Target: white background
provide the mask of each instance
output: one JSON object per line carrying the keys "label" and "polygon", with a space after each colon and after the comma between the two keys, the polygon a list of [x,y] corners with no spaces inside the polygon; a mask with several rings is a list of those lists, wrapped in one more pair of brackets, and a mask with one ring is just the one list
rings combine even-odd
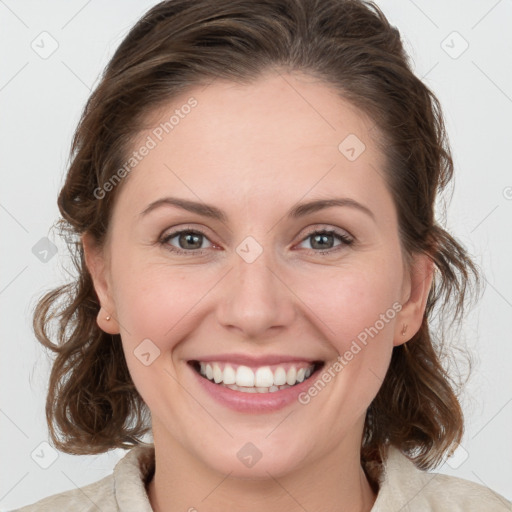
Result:
{"label": "white background", "polygon": [[[0,110],[1,185],[0,190],[1,255],[0,270],[1,343],[0,428],[0,509],[7,510],[33,502],[45,496],[93,482],[108,474],[124,451],[118,450],[99,456],[71,456],[61,452],[47,470],[38,466],[30,453],[45,453],[47,464],[52,450],[38,446],[47,439],[44,408],[49,362],[31,331],[31,311],[42,292],[67,279],[62,268],[66,258],[65,247],[50,230],[58,215],[56,200],[66,169],[71,138],[83,106],[106,64],[126,32],[155,1],[26,1],[0,0]],[[467,248],[484,270],[486,288],[481,301],[468,318],[463,329],[466,344],[474,352],[475,366],[463,399],[468,428],[457,456],[437,470],[481,483],[512,499],[512,340],[509,327],[512,310],[511,230],[512,208],[511,138],[512,92],[512,4],[510,0],[487,0],[428,2],[424,0],[377,1],[392,23],[400,29],[417,74],[436,92],[443,106],[456,166],[455,190],[449,207],[447,227]],[[32,247],[46,235],[58,245],[59,253],[45,264],[32,253]],[[45,60],[30,47],[45,30],[59,43],[56,51]],[[467,41],[468,49],[458,56]]]}

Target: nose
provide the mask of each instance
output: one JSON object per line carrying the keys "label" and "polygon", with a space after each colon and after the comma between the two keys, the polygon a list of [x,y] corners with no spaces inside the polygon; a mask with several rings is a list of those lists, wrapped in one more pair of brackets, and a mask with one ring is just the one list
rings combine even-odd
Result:
{"label": "nose", "polygon": [[263,339],[267,337],[271,337],[293,323],[295,319],[296,311],[293,293],[283,274],[282,266],[278,265],[271,249],[262,247],[253,239],[246,244],[242,243],[237,252],[233,253],[232,269],[223,281],[217,315],[218,322],[225,328],[239,331],[238,334],[249,339]]}

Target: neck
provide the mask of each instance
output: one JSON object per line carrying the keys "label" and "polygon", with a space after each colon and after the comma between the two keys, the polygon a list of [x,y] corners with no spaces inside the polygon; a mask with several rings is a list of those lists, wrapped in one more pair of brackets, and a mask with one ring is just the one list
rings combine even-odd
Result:
{"label": "neck", "polygon": [[302,512],[306,510],[337,512],[353,511],[370,512],[376,497],[360,464],[359,446],[355,449],[349,449],[344,445],[323,455],[311,463],[277,476],[267,472],[268,476],[252,479],[233,476],[232,472],[222,473],[208,466],[163,432],[152,424],[155,448],[155,473],[147,488],[149,500],[155,512],[176,512],[185,510],[205,512],[237,512],[242,509],[254,511],[280,512],[284,509],[290,512]]}

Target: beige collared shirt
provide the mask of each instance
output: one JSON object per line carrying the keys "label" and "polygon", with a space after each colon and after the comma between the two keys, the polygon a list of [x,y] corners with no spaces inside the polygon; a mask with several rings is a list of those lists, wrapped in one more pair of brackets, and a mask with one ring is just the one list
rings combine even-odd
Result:
{"label": "beige collared shirt", "polygon": [[[421,471],[404,455],[396,448],[390,447],[380,478],[380,485],[377,498],[371,512],[512,512],[512,503],[486,487],[472,482],[443,474]],[[61,511],[100,512],[153,512],[145,488],[154,471],[154,445],[134,447],[117,463],[112,474],[92,484],[50,496],[35,503],[15,510],[21,512],[56,512]]]}

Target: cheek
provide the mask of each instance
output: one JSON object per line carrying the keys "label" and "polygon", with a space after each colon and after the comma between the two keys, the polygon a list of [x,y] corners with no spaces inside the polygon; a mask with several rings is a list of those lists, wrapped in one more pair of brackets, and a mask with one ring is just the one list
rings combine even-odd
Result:
{"label": "cheek", "polygon": [[162,269],[155,267],[133,271],[123,278],[118,280],[115,293],[116,309],[124,331],[129,337],[146,337],[151,339],[160,346],[165,343],[177,338],[179,332],[184,330],[184,326],[189,323],[194,313],[194,306],[209,288],[204,279],[198,279],[199,276],[185,275],[175,271],[170,275],[169,269]]}
{"label": "cheek", "polygon": [[401,308],[399,301],[399,280],[395,265],[381,263],[360,268],[339,269],[327,277],[317,276],[315,289],[305,286],[305,281],[301,289],[301,296],[315,314],[316,320],[315,325],[320,328],[324,337],[339,354],[338,359],[330,364],[325,369],[330,375],[325,377],[333,382],[339,398],[339,415],[343,413],[342,407],[348,407],[353,411],[358,410],[362,414],[378,391],[387,371],[393,347],[394,329],[397,315]]}
{"label": "cheek", "polygon": [[[398,280],[394,266],[382,263],[360,268],[341,268],[329,273],[322,272],[315,276],[310,275],[300,286],[300,295],[317,317],[316,325],[321,326],[326,338],[342,353],[350,347],[352,340],[364,341],[365,337],[389,338],[392,334],[399,296]],[[314,287],[310,286],[312,282],[316,283]]]}
{"label": "cheek", "polygon": [[[388,368],[393,348],[394,325],[401,306],[397,299],[399,295],[399,281],[395,263],[379,261],[358,267],[354,265],[336,269],[326,274],[325,269],[297,283],[297,293],[314,313],[310,316],[326,341],[335,349],[339,356],[326,364],[323,370],[300,399],[307,407],[312,404],[309,414],[325,429],[320,438],[338,439],[350,431],[355,422],[363,418],[368,407],[380,389]],[[314,281],[315,287],[310,286]]]}
{"label": "cheek", "polygon": [[[186,407],[187,395],[182,393],[176,378],[176,367],[173,360],[179,356],[178,344],[197,328],[200,300],[212,287],[215,281],[211,282],[201,273],[182,272],[157,264],[140,266],[137,270],[134,266],[118,268],[115,291],[116,311],[119,319],[124,353],[131,376],[137,389],[146,403],[152,411],[167,410],[179,410]],[[169,403],[168,396],[173,396],[173,402]]]}
{"label": "cheek", "polygon": [[[329,288],[328,292],[320,294],[311,294],[311,303],[315,302],[315,310],[322,321],[316,324],[324,326],[323,331],[325,338],[335,349],[339,355],[335,360],[328,363],[319,378],[327,384],[313,382],[304,399],[306,403],[319,394],[319,401],[324,401],[324,409],[332,416],[344,419],[337,422],[333,428],[340,435],[350,428],[355,418],[362,418],[371,402],[379,391],[388,369],[393,348],[394,326],[397,314],[401,307],[396,298],[398,294],[390,275],[383,271],[374,273],[353,271],[340,277]],[[331,393],[318,392],[325,386],[331,389]],[[336,396],[336,400],[329,400],[331,394]]]}

